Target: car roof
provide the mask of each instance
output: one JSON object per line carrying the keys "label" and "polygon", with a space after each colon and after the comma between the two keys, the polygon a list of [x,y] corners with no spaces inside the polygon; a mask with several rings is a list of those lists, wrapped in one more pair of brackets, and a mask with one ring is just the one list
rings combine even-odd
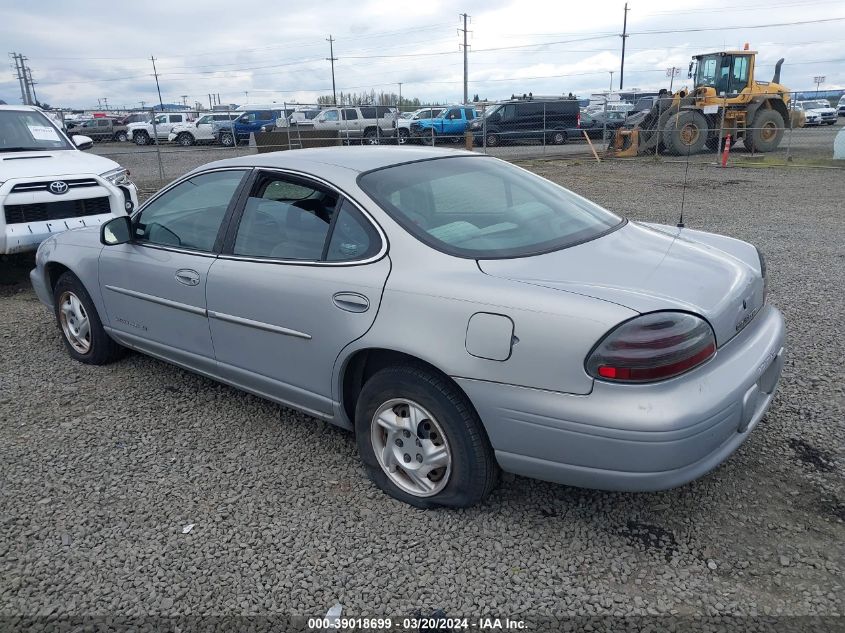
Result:
{"label": "car roof", "polygon": [[223,167],[263,167],[278,168],[309,172],[318,175],[330,174],[333,169],[339,167],[360,173],[380,168],[429,159],[463,156],[468,157],[484,155],[462,150],[425,147],[338,146],[334,147],[310,148],[257,154],[222,160],[202,166],[194,171]]}

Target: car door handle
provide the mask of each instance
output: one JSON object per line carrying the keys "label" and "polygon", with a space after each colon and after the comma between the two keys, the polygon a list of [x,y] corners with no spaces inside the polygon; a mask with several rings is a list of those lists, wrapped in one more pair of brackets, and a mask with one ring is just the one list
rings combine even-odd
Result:
{"label": "car door handle", "polygon": [[175,276],[176,280],[181,283],[188,286],[197,286],[200,282],[200,276],[198,272],[190,269],[181,269],[176,271]]}
{"label": "car door handle", "polygon": [[370,308],[370,303],[367,297],[358,293],[348,292],[339,292],[333,295],[333,303],[339,308],[346,311],[360,313],[365,312]]}

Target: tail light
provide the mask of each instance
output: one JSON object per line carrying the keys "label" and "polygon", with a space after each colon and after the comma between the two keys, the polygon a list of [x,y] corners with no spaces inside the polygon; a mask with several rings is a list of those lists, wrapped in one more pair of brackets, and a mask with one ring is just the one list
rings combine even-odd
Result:
{"label": "tail light", "polygon": [[760,264],[761,274],[763,281],[763,303],[765,304],[767,297],[767,267],[765,258],[763,253],[760,249],[755,247],[759,258]]}
{"label": "tail light", "polygon": [[576,120],[576,127],[580,127],[581,125],[581,118],[580,111],[577,115]]}
{"label": "tail light", "polygon": [[593,350],[586,360],[586,370],[593,377],[614,382],[641,383],[666,379],[679,375],[696,367],[710,359],[716,352],[715,336],[711,327],[705,320],[692,314],[680,312],[656,312],[637,317],[625,322],[608,333]]}

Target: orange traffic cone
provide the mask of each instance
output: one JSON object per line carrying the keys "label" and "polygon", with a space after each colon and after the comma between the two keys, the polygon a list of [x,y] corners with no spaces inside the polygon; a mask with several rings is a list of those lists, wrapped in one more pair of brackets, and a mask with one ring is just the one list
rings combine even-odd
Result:
{"label": "orange traffic cone", "polygon": [[725,139],[725,144],[722,157],[722,161],[721,166],[726,167],[728,159],[731,143],[731,136],[727,135]]}

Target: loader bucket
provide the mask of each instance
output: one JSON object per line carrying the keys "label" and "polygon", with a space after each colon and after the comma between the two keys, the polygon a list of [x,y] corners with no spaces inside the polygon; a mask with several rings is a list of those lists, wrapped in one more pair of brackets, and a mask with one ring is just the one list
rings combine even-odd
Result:
{"label": "loader bucket", "polygon": [[639,127],[629,129],[621,129],[616,130],[608,155],[612,157],[622,158],[627,157],[634,157],[638,155],[639,143]]}

